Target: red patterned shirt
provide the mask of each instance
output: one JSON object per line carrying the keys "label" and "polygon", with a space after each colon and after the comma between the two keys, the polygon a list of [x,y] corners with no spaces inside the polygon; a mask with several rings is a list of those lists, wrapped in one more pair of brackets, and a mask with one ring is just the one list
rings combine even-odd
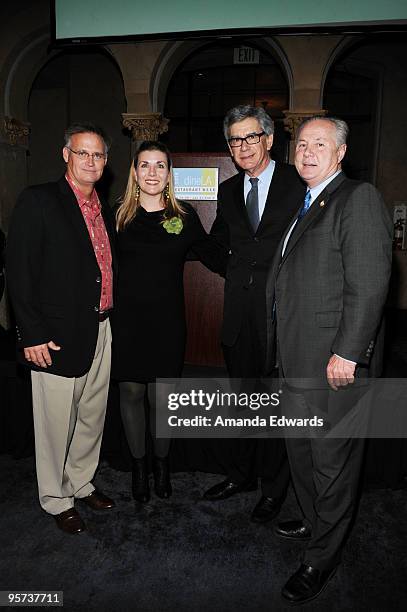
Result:
{"label": "red patterned shirt", "polygon": [[100,311],[106,311],[113,307],[113,290],[112,259],[109,239],[101,212],[101,205],[95,188],[93,189],[90,199],[86,198],[67,173],[65,177],[73,191],[75,195],[87,227],[101,273],[101,288]]}

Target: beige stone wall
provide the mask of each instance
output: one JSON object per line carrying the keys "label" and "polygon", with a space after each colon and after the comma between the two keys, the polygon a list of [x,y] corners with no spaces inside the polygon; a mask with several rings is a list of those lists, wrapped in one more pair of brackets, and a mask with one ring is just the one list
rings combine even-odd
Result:
{"label": "beige stone wall", "polygon": [[146,113],[154,111],[152,107],[150,91],[152,74],[158,59],[166,43],[162,42],[146,42],[146,43],[111,45],[108,48],[115,59],[121,70],[126,94],[128,113]]}
{"label": "beige stone wall", "polygon": [[278,42],[285,53],[290,64],[293,76],[293,86],[291,107],[289,110],[298,112],[305,111],[316,111],[321,109],[323,79],[325,72],[325,68],[331,56],[343,39],[343,36],[311,36],[293,36],[277,37]]}

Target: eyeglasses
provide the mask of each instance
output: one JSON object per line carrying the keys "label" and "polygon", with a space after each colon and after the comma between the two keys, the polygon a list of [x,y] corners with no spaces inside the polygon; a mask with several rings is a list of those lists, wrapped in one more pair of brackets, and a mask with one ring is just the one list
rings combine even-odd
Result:
{"label": "eyeglasses", "polygon": [[99,162],[106,159],[107,155],[103,153],[98,152],[94,153],[90,153],[84,150],[75,151],[69,147],[65,147],[73,153],[77,155],[80,159],[84,161],[88,161],[91,156],[94,162],[95,161]]}
{"label": "eyeglasses", "polygon": [[228,139],[229,145],[233,148],[241,147],[244,140],[247,145],[251,145],[259,143],[261,138],[265,133],[263,130],[262,132],[249,134],[245,137],[232,137]]}

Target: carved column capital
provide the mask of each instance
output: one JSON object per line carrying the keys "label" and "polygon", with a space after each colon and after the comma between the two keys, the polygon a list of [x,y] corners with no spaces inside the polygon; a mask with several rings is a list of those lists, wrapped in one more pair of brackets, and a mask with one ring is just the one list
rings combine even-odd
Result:
{"label": "carved column capital", "polygon": [[159,113],[122,113],[122,119],[124,127],[131,131],[133,141],[153,140],[157,140],[158,136],[168,130],[168,126],[169,120],[165,118]]}
{"label": "carved column capital", "polygon": [[296,140],[297,130],[302,121],[313,116],[318,115],[325,116],[327,113],[327,111],[322,109],[316,109],[312,110],[293,111],[287,110],[283,111],[285,116],[284,123],[285,130],[289,132],[292,140]]}
{"label": "carved column capital", "polygon": [[11,117],[4,117],[4,131],[6,136],[8,140],[11,145],[20,145],[28,148],[28,138],[30,130],[30,124]]}

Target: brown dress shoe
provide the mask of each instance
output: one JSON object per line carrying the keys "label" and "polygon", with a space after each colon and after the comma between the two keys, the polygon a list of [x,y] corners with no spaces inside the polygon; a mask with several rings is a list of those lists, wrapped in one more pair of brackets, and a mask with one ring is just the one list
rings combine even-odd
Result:
{"label": "brown dress shoe", "polygon": [[85,524],[76,509],[73,507],[61,513],[54,516],[57,525],[60,529],[66,533],[73,534],[79,533],[85,530],[86,528]]}
{"label": "brown dress shoe", "polygon": [[112,508],[115,506],[115,502],[111,499],[99,491],[95,490],[87,496],[82,498],[77,498],[89,507],[94,510],[103,510]]}

